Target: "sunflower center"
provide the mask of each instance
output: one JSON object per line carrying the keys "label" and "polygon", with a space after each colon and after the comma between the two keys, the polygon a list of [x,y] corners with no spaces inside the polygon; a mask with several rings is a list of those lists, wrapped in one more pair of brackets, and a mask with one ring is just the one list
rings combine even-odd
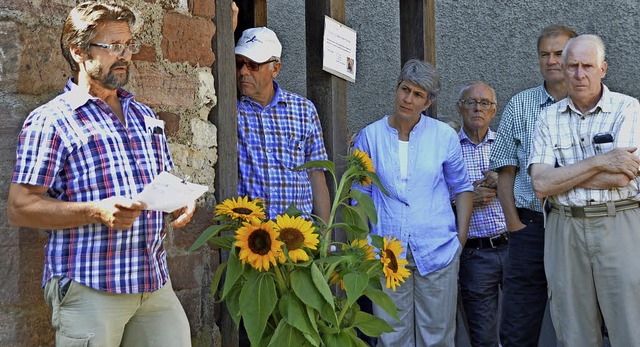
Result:
{"label": "sunflower center", "polygon": [[262,229],[257,229],[251,233],[251,234],[248,238],[248,245],[251,251],[256,254],[263,255],[267,254],[271,249],[271,241],[270,234],[266,231]]}
{"label": "sunflower center", "polygon": [[385,250],[387,258],[390,260],[388,267],[390,269],[395,273],[397,273],[398,269],[398,264],[397,259],[393,251],[392,251],[388,249],[386,250]]}
{"label": "sunflower center", "polygon": [[280,239],[284,242],[286,246],[289,251],[295,250],[300,248],[304,242],[304,236],[300,230],[293,228],[284,228],[280,230]]}
{"label": "sunflower center", "polygon": [[237,207],[232,209],[233,212],[244,215],[250,215],[253,211],[250,209],[243,207]]}

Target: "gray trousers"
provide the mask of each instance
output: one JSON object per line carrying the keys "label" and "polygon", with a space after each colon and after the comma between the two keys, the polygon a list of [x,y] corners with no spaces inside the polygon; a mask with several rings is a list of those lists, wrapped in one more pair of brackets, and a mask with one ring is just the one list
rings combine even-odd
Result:
{"label": "gray trousers", "polygon": [[390,316],[382,309],[374,304],[373,309],[374,315],[383,319],[394,328],[395,332],[382,334],[378,339],[378,347],[389,347],[410,346],[423,347],[450,347],[455,345],[454,341],[456,328],[456,314],[457,304],[459,260],[460,248],[455,256],[453,261],[445,267],[425,276],[420,275],[415,265],[411,251],[407,250],[408,268],[412,274],[394,291],[385,288],[385,293],[389,294],[398,309],[399,322]]}

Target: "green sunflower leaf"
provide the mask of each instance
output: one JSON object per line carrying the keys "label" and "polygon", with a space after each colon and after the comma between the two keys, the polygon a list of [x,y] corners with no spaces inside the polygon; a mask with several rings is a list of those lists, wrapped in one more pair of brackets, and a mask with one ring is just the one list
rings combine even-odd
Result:
{"label": "green sunflower leaf", "polygon": [[227,270],[223,287],[222,300],[226,297],[230,290],[241,276],[243,272],[243,266],[236,253],[237,252],[229,252],[229,259],[227,262]]}
{"label": "green sunflower leaf", "polygon": [[397,320],[399,320],[397,313],[397,309],[395,304],[388,294],[381,290],[369,286],[364,290],[364,295],[368,297],[374,303],[386,311],[390,315]]}
{"label": "green sunflower leaf", "polygon": [[311,263],[311,275],[313,283],[329,305],[334,309],[333,295],[329,286],[326,279],[315,263]]}
{"label": "green sunflower leaf", "polygon": [[213,246],[221,249],[228,250],[228,251],[232,249],[233,245],[236,240],[234,235],[224,235],[226,236],[213,237],[208,240],[208,243]]}
{"label": "green sunflower leaf", "polygon": [[305,309],[305,305],[294,295],[284,294],[279,301],[279,309],[282,315],[283,319],[287,321],[292,326],[306,335],[313,346],[318,346],[320,342],[320,336],[317,331],[313,326]]}
{"label": "green sunflower leaf", "polygon": [[328,160],[314,160],[316,161],[311,161],[307,162],[304,164],[293,169],[295,171],[299,171],[304,169],[319,168],[323,168],[329,171],[334,175],[335,175],[335,166],[333,162]]}
{"label": "green sunflower leaf", "polygon": [[346,332],[341,332],[337,334],[328,334],[323,337],[323,341],[324,341],[326,346],[329,347],[350,347],[352,346],[352,342],[349,336]]}
{"label": "green sunflower leaf", "polygon": [[355,206],[361,207],[365,214],[372,223],[373,225],[377,225],[377,215],[374,203],[370,196],[356,189],[352,189],[350,193],[352,197],[358,201],[358,204]]}
{"label": "green sunflower leaf", "polygon": [[302,333],[289,324],[286,320],[281,320],[276,329],[267,347],[295,346],[302,346],[306,341],[306,339]]}
{"label": "green sunflower leaf", "polygon": [[189,253],[197,249],[207,242],[207,240],[221,231],[229,228],[228,224],[220,224],[218,225],[213,225],[204,230],[198,238],[188,250]]}
{"label": "green sunflower leaf", "polygon": [[293,291],[300,300],[305,304],[319,311],[321,310],[324,302],[322,295],[314,284],[309,270],[305,268],[299,268],[292,271],[290,275],[290,281]]}
{"label": "green sunflower leaf", "polygon": [[252,345],[259,345],[266,326],[267,321],[277,304],[277,300],[276,288],[274,280],[268,273],[264,272],[258,275],[249,279],[244,286],[240,295],[240,309],[248,337]]}
{"label": "green sunflower leaf", "polygon": [[387,322],[382,319],[367,313],[359,311],[355,315],[354,326],[361,330],[365,335],[376,337],[383,333],[386,333],[395,331]]}
{"label": "green sunflower leaf", "polygon": [[353,272],[346,274],[343,278],[349,305],[351,305],[356,302],[359,297],[360,297],[367,286],[369,281],[368,275],[358,272]]}

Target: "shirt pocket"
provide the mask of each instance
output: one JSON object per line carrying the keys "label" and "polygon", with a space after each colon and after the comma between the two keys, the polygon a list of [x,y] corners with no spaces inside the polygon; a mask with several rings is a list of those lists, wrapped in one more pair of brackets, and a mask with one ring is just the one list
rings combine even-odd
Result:
{"label": "shirt pocket", "polygon": [[282,152],[282,156],[280,159],[282,165],[287,169],[292,170],[304,164],[305,162],[304,139],[300,139],[292,137],[286,138],[281,138],[279,142],[280,142],[281,148],[283,148]]}
{"label": "shirt pocket", "polygon": [[556,166],[560,167],[572,164],[578,161],[577,155],[578,147],[573,139],[569,136],[567,137],[559,137],[553,147],[553,151],[556,159]]}

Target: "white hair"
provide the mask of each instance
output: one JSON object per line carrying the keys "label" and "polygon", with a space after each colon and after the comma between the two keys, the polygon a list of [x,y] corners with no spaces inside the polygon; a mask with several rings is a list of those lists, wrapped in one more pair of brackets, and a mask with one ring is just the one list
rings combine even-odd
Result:
{"label": "white hair", "polygon": [[562,53],[562,61],[566,66],[567,53],[570,47],[574,45],[579,43],[583,43],[593,47],[596,49],[597,61],[600,68],[605,61],[605,46],[603,40],[599,36],[595,35],[588,34],[584,34],[570,39],[565,46]]}

